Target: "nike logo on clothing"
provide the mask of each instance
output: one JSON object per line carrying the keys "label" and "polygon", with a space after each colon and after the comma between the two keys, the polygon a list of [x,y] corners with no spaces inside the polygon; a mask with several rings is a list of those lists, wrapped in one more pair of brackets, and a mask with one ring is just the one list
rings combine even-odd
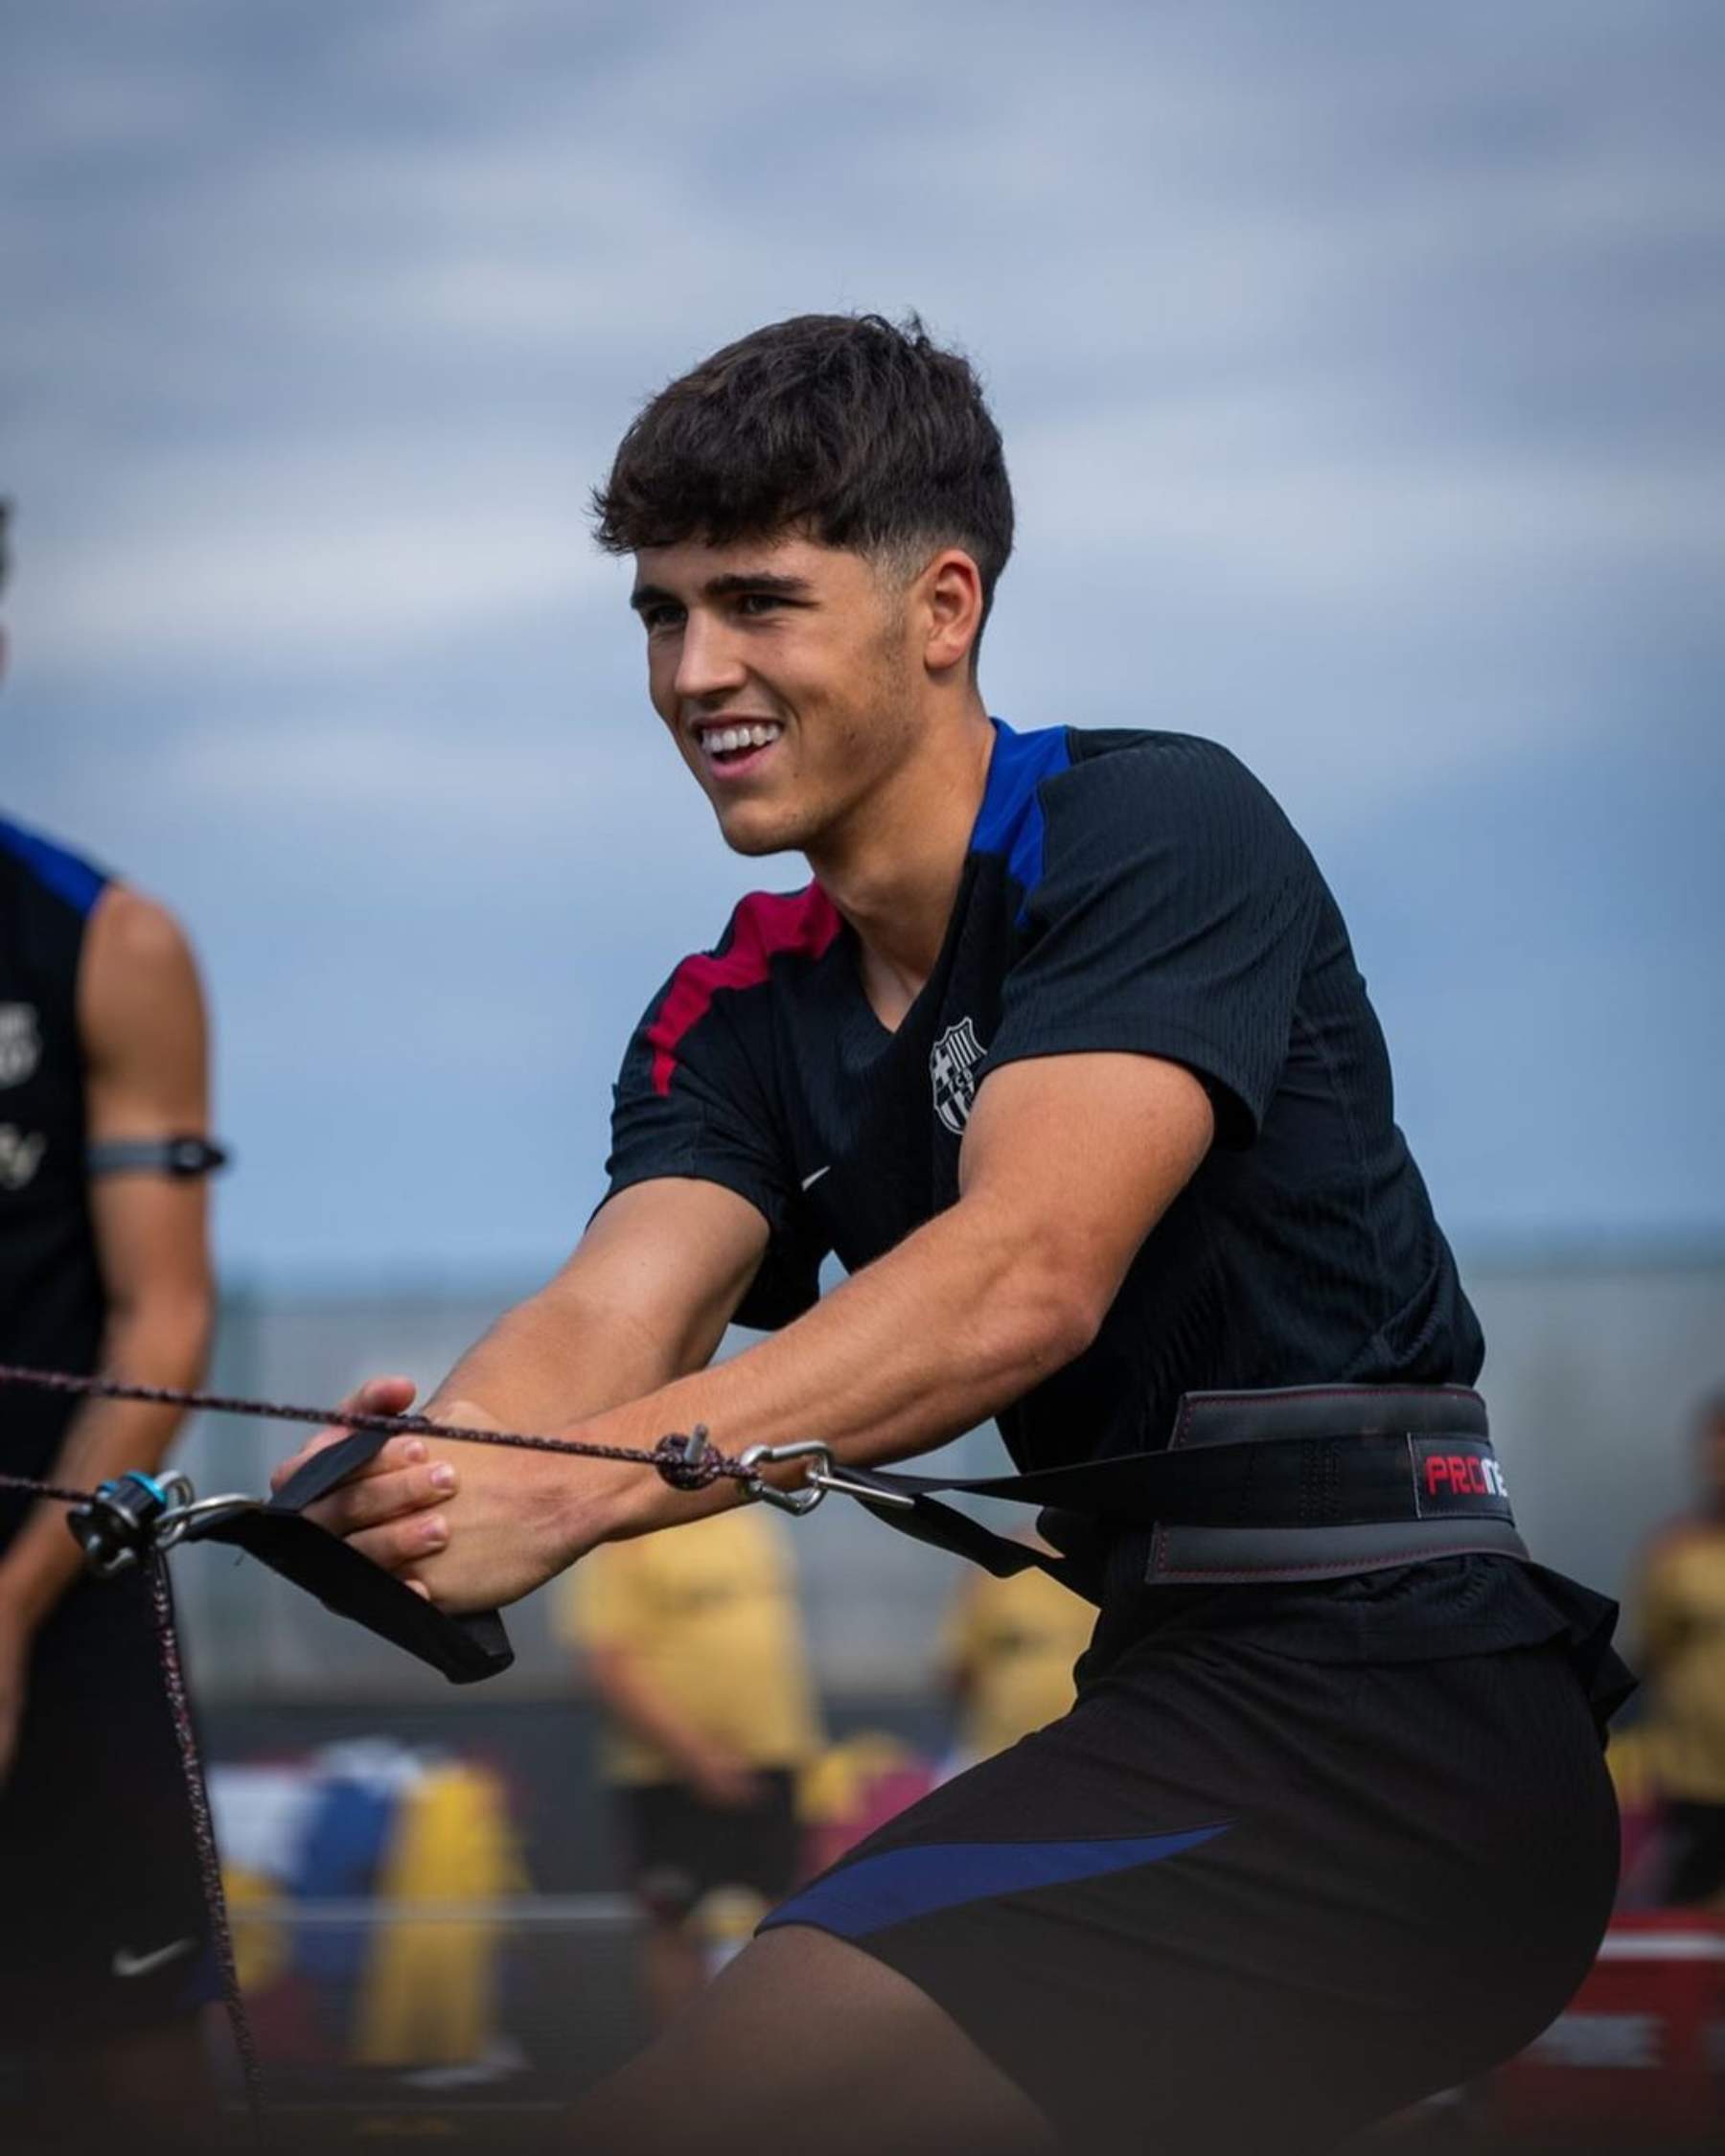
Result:
{"label": "nike logo on clothing", "polygon": [[173,1941],[163,1947],[145,1954],[134,1954],[124,1948],[117,1948],[113,1954],[111,1966],[114,1975],[124,1979],[140,1977],[166,1963],[191,1949],[196,1942],[189,1937]]}
{"label": "nike logo on clothing", "polygon": [[804,1192],[808,1191],[826,1175],[831,1171],[831,1162],[815,1171],[801,1181],[800,1188]]}

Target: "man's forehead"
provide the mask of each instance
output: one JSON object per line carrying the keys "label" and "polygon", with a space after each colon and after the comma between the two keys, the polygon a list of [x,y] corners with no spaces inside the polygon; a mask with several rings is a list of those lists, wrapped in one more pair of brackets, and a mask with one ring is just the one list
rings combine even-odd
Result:
{"label": "man's forehead", "polygon": [[758,582],[765,585],[794,581],[809,585],[850,574],[867,573],[863,558],[850,549],[831,546],[798,534],[741,539],[720,544],[696,539],[639,549],[634,556],[637,589],[645,585],[695,595],[710,586],[726,587],[742,582]]}

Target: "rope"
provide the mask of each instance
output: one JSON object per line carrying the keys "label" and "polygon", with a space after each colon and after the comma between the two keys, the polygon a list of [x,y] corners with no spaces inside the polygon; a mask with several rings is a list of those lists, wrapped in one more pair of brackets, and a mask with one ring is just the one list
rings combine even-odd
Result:
{"label": "rope", "polygon": [[93,1493],[50,1484],[28,1478],[0,1473],[0,1488],[12,1489],[69,1504],[88,1502]]}
{"label": "rope", "polygon": [[267,2145],[263,2108],[261,2066],[254,2034],[242,1994],[206,1783],[180,1658],[171,1585],[165,1555],[157,1549],[148,1557],[148,1575],[161,1663],[191,1812],[203,1892],[222,1984],[225,2007],[240,2064],[253,2138],[260,2150]]}
{"label": "rope", "polygon": [[669,1448],[681,1442],[669,1437],[651,1450],[453,1424],[418,1413],[387,1415],[285,1404],[173,1388],[141,1385],[98,1375],[81,1375],[0,1364],[0,1385],[16,1385],[60,1393],[378,1433],[387,1435],[416,1435],[651,1466],[683,1488],[701,1488],[721,1478],[752,1483],[757,1476],[737,1458],[710,1449],[692,1461]]}

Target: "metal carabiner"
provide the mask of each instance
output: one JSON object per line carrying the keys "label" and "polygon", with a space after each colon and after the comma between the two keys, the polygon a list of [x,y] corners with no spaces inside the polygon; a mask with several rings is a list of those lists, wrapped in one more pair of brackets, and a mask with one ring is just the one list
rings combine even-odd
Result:
{"label": "metal carabiner", "polygon": [[263,1501],[236,1493],[198,1501],[189,1476],[178,1470],[156,1476],[133,1469],[104,1482],[88,1501],[70,1509],[67,1523],[83,1551],[86,1564],[99,1577],[112,1577],[131,1567],[147,1552],[170,1549],[203,1522],[260,1507]]}
{"label": "metal carabiner", "polygon": [[755,1471],[743,1486],[748,1496],[798,1516],[809,1513],[824,1500],[834,1464],[831,1449],[821,1440],[806,1439],[776,1446],[758,1444],[748,1448],[738,1456],[739,1465],[753,1472],[765,1465],[801,1458],[813,1463],[804,1482],[788,1489],[781,1489]]}
{"label": "metal carabiner", "polygon": [[265,1502],[239,1492],[196,1500],[190,1481],[182,1475],[168,1479],[183,1485],[185,1494],[182,1501],[171,1506],[156,1525],[154,1540],[159,1549],[172,1548],[194,1531],[200,1524],[264,1508]]}
{"label": "metal carabiner", "polygon": [[869,1480],[853,1479],[824,1441],[810,1439],[775,1446],[756,1445],[739,1455],[739,1464],[748,1469],[785,1460],[804,1458],[810,1461],[804,1483],[784,1491],[757,1475],[743,1486],[748,1495],[800,1516],[813,1510],[830,1492],[848,1495],[874,1505],[898,1510],[915,1509],[915,1495],[884,1488]]}

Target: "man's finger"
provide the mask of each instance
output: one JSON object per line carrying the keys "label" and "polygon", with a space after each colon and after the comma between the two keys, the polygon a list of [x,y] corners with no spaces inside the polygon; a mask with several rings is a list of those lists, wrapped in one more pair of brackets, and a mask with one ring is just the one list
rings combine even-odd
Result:
{"label": "man's finger", "polygon": [[[401,1414],[410,1407],[417,1388],[412,1379],[395,1375],[368,1380],[340,1402],[340,1410],[361,1414]],[[345,1426],[334,1422],[316,1434],[302,1449],[273,1470],[269,1480],[272,1492],[278,1491],[311,1456],[351,1434]],[[364,1469],[356,1471],[356,1475],[382,1473],[426,1456],[423,1439],[391,1439]]]}
{"label": "man's finger", "polygon": [[388,1571],[399,1574],[408,1568],[440,1552],[448,1543],[448,1521],[439,1512],[417,1514],[353,1535],[348,1545]]}
{"label": "man's finger", "polygon": [[453,1495],[458,1483],[457,1470],[447,1460],[435,1460],[422,1465],[401,1466],[399,1462],[389,1471],[355,1477],[306,1508],[306,1515],[333,1533],[348,1536],[435,1506]]}

